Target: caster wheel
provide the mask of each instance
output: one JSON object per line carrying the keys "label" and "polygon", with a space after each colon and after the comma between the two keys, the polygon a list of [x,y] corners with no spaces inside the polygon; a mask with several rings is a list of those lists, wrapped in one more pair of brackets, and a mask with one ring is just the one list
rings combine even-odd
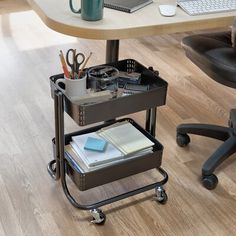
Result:
{"label": "caster wheel", "polygon": [[187,146],[190,142],[190,138],[189,135],[185,134],[178,134],[177,132],[176,140],[177,144],[181,147]]}
{"label": "caster wheel", "polygon": [[160,186],[155,189],[156,195],[156,199],[159,203],[164,205],[164,203],[165,205],[168,199],[168,197],[163,187],[161,186]]}
{"label": "caster wheel", "polygon": [[102,225],[104,224],[106,220],[106,215],[101,211],[103,210],[97,209],[92,209],[94,210],[90,210],[91,216],[92,214],[93,220],[90,222],[98,225]]}
{"label": "caster wheel", "polygon": [[214,189],[217,185],[218,183],[218,179],[216,175],[212,174],[210,175],[202,176],[202,183],[205,188],[209,190],[210,190]]}

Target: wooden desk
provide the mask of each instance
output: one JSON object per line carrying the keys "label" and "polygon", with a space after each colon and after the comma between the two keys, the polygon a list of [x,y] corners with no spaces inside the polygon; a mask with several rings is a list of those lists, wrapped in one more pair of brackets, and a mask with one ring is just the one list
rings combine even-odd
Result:
{"label": "wooden desk", "polygon": [[[104,11],[104,17],[102,20],[93,22],[85,21],[81,19],[79,14],[72,13],[69,8],[69,0],[27,0],[46,25],[50,28],[56,31],[64,34],[82,38],[107,40],[106,61],[114,61],[118,59],[119,41],[121,39],[133,38],[156,35],[160,34],[180,32],[230,26],[236,16],[236,12],[226,13],[212,14],[200,16],[189,16],[178,7],[176,16],[172,17],[164,17],[160,15],[158,8],[158,4],[161,0],[154,0],[154,3],[147,6],[131,14],[105,8]],[[73,0],[79,2],[81,0]]]}

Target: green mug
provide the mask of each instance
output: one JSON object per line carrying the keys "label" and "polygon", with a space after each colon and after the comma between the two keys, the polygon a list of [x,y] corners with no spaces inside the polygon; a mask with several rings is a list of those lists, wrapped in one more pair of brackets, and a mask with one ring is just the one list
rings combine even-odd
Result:
{"label": "green mug", "polygon": [[73,7],[73,0],[69,0],[69,2],[70,8],[73,13],[77,13],[81,14],[81,18],[84,20],[91,21],[95,21],[100,20],[104,17],[103,16],[104,0],[81,0],[81,8],[79,9],[78,10]]}

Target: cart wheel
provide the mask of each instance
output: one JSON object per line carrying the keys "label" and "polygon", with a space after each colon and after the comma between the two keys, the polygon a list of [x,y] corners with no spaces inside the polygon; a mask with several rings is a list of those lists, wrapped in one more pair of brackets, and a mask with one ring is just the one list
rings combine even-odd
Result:
{"label": "cart wheel", "polygon": [[208,175],[202,176],[202,183],[203,185],[206,189],[211,190],[215,188],[216,188],[216,187],[218,183],[218,179],[216,175],[212,174],[210,175]]}
{"label": "cart wheel", "polygon": [[177,133],[176,137],[176,141],[179,146],[182,147],[186,146],[190,143],[190,139],[189,135],[185,134],[181,134]]}
{"label": "cart wheel", "polygon": [[91,211],[90,209],[91,216],[92,214],[93,220],[91,222],[95,224],[102,225],[104,224],[106,220],[106,215],[101,211],[103,210],[97,209],[92,209]]}
{"label": "cart wheel", "polygon": [[163,187],[164,186],[158,186],[158,188],[157,186],[155,190],[156,194],[156,199],[159,203],[164,205],[167,201],[168,199],[168,197]]}

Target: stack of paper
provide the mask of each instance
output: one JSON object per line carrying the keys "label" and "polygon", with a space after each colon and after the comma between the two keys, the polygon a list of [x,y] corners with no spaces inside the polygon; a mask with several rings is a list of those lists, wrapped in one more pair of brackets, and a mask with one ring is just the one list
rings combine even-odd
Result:
{"label": "stack of paper", "polygon": [[125,122],[118,122],[113,125],[103,128],[97,132],[98,135],[114,145],[117,148],[125,155],[129,155],[151,147],[155,144],[142,133],[129,122],[127,121],[123,121]]}
{"label": "stack of paper", "polygon": [[67,155],[65,156],[66,158],[69,162],[77,171],[81,173],[85,173],[99,169],[115,163],[116,163],[123,160],[122,159],[114,160],[110,162],[109,162],[94,166],[87,166],[83,160],[74,149],[70,144],[69,144],[65,146],[65,151]]}
{"label": "stack of paper", "polygon": [[99,165],[91,166],[87,166],[84,162],[83,160],[73,148],[70,144],[65,146],[65,152],[67,153],[66,158],[69,162],[77,171],[81,173],[85,173],[97,170],[108,166],[111,165],[117,164],[127,159],[133,159],[146,154],[151,153],[152,153],[152,149],[146,149],[136,153],[133,155],[127,158],[127,156],[124,156],[123,158],[104,163]]}
{"label": "stack of paper", "polygon": [[78,155],[88,168],[89,167],[95,166],[99,165],[123,158],[124,154],[117,149],[113,144],[109,143],[108,143],[104,152],[98,152],[84,149],[85,146],[88,138],[92,138],[101,139],[94,131],[93,133],[89,133],[72,137],[72,142],[70,143],[73,148]]}
{"label": "stack of paper", "polygon": [[[144,155],[148,153],[152,153],[152,146],[155,144],[149,139],[129,122],[125,121],[123,122],[118,122],[114,124],[101,129],[99,131],[75,136],[73,136],[70,144],[65,146],[65,150],[69,159],[70,163],[79,171],[83,173],[95,170],[113,164],[117,163],[126,159],[131,159],[139,157]],[[96,146],[99,139],[104,143],[102,144],[106,143],[106,148],[98,151],[90,150],[85,149],[87,148],[91,149],[91,146],[88,145],[90,139],[96,139]],[[97,145],[95,149],[98,149]]]}

